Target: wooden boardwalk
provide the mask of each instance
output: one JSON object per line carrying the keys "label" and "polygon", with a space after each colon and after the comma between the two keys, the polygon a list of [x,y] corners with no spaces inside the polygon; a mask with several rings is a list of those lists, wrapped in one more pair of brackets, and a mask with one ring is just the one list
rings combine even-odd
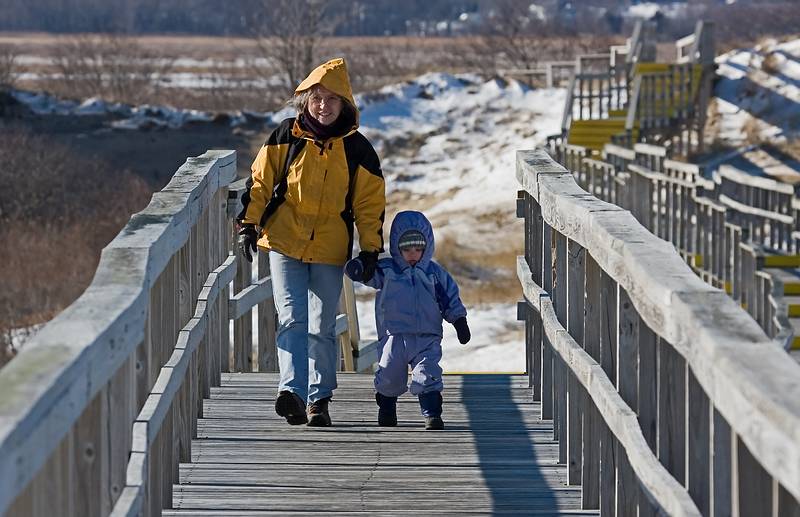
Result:
{"label": "wooden boardwalk", "polygon": [[204,403],[204,418],[198,421],[198,438],[192,443],[192,463],[180,465],[180,484],[174,487],[173,510],[164,510],[166,516],[308,515],[321,513],[333,515],[372,514],[380,515],[423,514],[591,515],[595,512],[580,511],[581,488],[566,486],[566,466],[558,464],[558,445],[553,439],[552,421],[541,421],[539,403],[532,403],[526,377],[515,375],[454,375],[445,377],[444,431],[424,431],[416,397],[405,394],[398,404],[399,425],[395,428],[378,428],[371,374],[339,374],[339,387],[330,406],[334,428],[291,427],[273,412],[277,374],[223,374],[221,388],[212,388],[211,398]]}

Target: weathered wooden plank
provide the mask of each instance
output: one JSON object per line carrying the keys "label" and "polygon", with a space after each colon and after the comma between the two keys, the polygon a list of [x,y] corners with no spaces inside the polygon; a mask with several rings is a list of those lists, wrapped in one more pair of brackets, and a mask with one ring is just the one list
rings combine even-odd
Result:
{"label": "weathered wooden plank", "polygon": [[639,334],[638,346],[639,358],[637,409],[638,418],[643,435],[651,450],[655,452],[657,448],[658,378],[657,360],[658,338],[640,317],[638,326]]}
{"label": "weathered wooden plank", "polygon": [[753,515],[771,515],[773,510],[773,494],[773,488],[772,479],[758,463],[744,444],[737,438],[733,444],[735,448],[737,489],[734,495],[734,515],[748,516]]}
{"label": "weathered wooden plank", "polygon": [[[452,465],[448,466],[419,464],[413,471],[401,465],[377,465],[367,470],[361,465],[324,464],[320,463],[306,466],[302,469],[282,469],[270,464],[257,463],[247,464],[224,462],[220,463],[187,463],[181,465],[181,484],[205,485],[203,484],[265,486],[294,486],[313,485],[313,478],[326,477],[326,487],[350,489],[355,484],[367,482],[373,487],[396,488],[398,480],[405,480],[417,473],[419,481],[431,487],[451,487],[456,490],[462,488],[487,488],[494,482],[501,482],[508,487],[530,488],[532,483],[542,481],[546,486],[562,488],[567,479],[563,467],[556,465],[541,464],[533,468],[520,468],[516,469],[500,466],[491,469],[481,466]],[[294,445],[302,449],[302,442],[298,440]]]}
{"label": "weathered wooden plank", "polygon": [[[546,299],[542,299],[541,307],[545,336],[551,337],[553,349],[567,364],[588,392],[604,421],[616,438],[624,444],[631,464],[646,491],[656,500],[660,508],[669,513],[692,515],[700,515],[696,507],[686,491],[658,462],[648,449],[634,413],[624,402],[599,365],[583,348],[579,347],[559,323],[551,303]],[[519,274],[521,283],[532,283],[529,274]],[[530,292],[540,288],[533,285],[529,285],[524,288]],[[525,265],[518,263],[518,271],[524,270]]]}
{"label": "weathered wooden plank", "polygon": [[99,456],[101,443],[101,422],[104,422],[103,395],[101,391],[95,397],[78,420],[73,436],[75,441],[73,450],[74,458],[72,462],[73,470],[71,477],[73,484],[66,489],[74,491],[75,495],[74,501],[76,514],[90,516],[101,516],[111,508],[105,508],[103,499],[102,460]]}
{"label": "weathered wooden plank", "polygon": [[[33,477],[92,400],[144,340],[150,288],[186,239],[187,231],[209,199],[209,185],[215,190],[231,180],[235,170],[228,166],[235,160],[235,153],[216,151],[187,161],[164,192],[156,195],[146,209],[136,215],[104,251],[92,284],[80,298],[36,334],[31,345],[0,372],[0,391],[4,396],[0,412],[0,479],[9,480],[0,486],[0,512],[4,511],[13,499]],[[153,367],[149,364],[139,363],[146,373]]]}
{"label": "weathered wooden plank", "polygon": [[699,385],[693,373],[688,370],[687,450],[687,477],[686,481],[690,494],[703,515],[709,515],[711,510],[711,480],[713,465],[711,458],[711,450],[712,446],[711,437],[711,410],[708,398]]}
{"label": "weathered wooden plank", "polygon": [[230,319],[237,320],[243,316],[255,306],[272,299],[272,285],[270,277],[259,278],[254,284],[244,284],[246,287],[231,297],[228,303],[228,310]]}
{"label": "weathered wooden plank", "polygon": [[658,349],[658,368],[659,372],[658,385],[658,457],[661,462],[678,482],[685,483],[686,475],[685,447],[686,441],[686,363],[669,344],[660,339]]}
{"label": "weathered wooden plank", "polygon": [[364,511],[379,513],[384,509],[408,504],[409,499],[421,507],[445,505],[450,512],[455,513],[478,510],[490,513],[494,511],[506,513],[515,512],[549,511],[574,508],[577,496],[574,492],[545,490],[541,492],[531,490],[522,494],[517,489],[507,490],[499,487],[492,490],[492,498],[482,493],[465,491],[453,493],[444,501],[442,490],[404,487],[402,491],[374,491],[356,486],[349,491],[333,490],[324,487],[306,488],[229,487],[209,486],[202,487],[182,486],[176,489],[175,507],[181,509],[275,510],[292,511],[303,508],[308,509],[324,507],[326,511],[351,511],[354,507]]}
{"label": "weathered wooden plank", "polygon": [[[394,429],[377,427],[371,375],[340,375],[344,397],[335,396],[331,406],[334,428],[287,427],[283,419],[274,414],[269,403],[247,401],[247,394],[260,390],[274,397],[277,374],[224,374],[222,388],[213,390],[206,417],[199,422],[200,436],[193,445],[194,463],[181,465],[180,482],[173,490],[174,511],[165,511],[164,515],[186,512],[284,512],[300,513],[324,506],[326,512],[388,514],[409,497],[426,508],[445,508],[450,513],[527,513],[534,512],[580,514],[580,491],[564,488],[566,469],[558,464],[558,445],[551,439],[552,426],[538,417],[539,404],[524,396],[528,386],[524,375],[445,375],[444,408],[445,432],[433,433],[424,430],[415,397],[402,396],[398,405],[400,425]],[[243,398],[214,400],[217,394],[245,391]],[[236,417],[207,418],[214,409],[225,410]],[[451,386],[459,395],[450,398],[448,390]]]}
{"label": "weathered wooden plank", "polygon": [[639,351],[638,343],[639,335],[639,323],[640,319],[624,289],[620,287],[617,294],[618,302],[618,321],[616,377],[617,381],[617,388],[622,398],[630,408],[637,412],[638,405]]}
{"label": "weathered wooden plank", "polygon": [[[638,312],[650,328],[674,346],[680,355],[688,359],[692,370],[712,403],[770,474],[797,497],[800,493],[800,388],[794,380],[800,376],[800,366],[785,360],[785,354],[774,346],[754,321],[743,313],[740,307],[722,292],[714,290],[697,278],[669,244],[653,237],[625,213],[605,210],[602,202],[582,196],[570,175],[551,170],[544,152],[518,156],[517,175],[523,185],[537,184],[535,189],[526,188],[540,204],[545,222],[567,237],[581,244],[628,293]],[[756,426],[751,424],[754,419],[760,423]]]}
{"label": "weathered wooden plank", "polygon": [[617,460],[616,456],[617,448],[617,442],[614,438],[613,434],[606,424],[601,423],[600,430],[600,503],[599,507],[601,515],[616,515]]}
{"label": "weathered wooden plank", "polygon": [[[273,301],[270,299],[258,304],[257,313],[258,311],[258,372],[272,372],[278,370],[277,357],[277,349],[275,344],[277,324],[277,316]],[[262,279],[270,276],[268,253],[258,253],[258,278]]]}
{"label": "weathered wooden plank", "polygon": [[732,433],[730,427],[724,419],[716,410],[712,409],[713,414],[712,429],[713,437],[712,494],[711,515],[719,517],[732,515],[732,476],[733,472],[732,453]]}
{"label": "weathered wooden plank", "polygon": [[[584,303],[585,295],[585,271],[584,258],[585,254],[583,248],[570,240],[568,244],[567,299],[567,329],[579,345],[583,345],[583,335],[585,315]],[[580,384],[570,372],[568,372],[567,411],[567,448],[568,472],[569,484],[578,486],[581,482],[582,468],[582,418],[584,397]]]}
{"label": "weathered wooden plank", "polygon": [[637,517],[638,493],[638,483],[628,460],[626,452],[619,442],[616,442],[616,449],[615,456],[617,463],[615,508],[617,517]]}

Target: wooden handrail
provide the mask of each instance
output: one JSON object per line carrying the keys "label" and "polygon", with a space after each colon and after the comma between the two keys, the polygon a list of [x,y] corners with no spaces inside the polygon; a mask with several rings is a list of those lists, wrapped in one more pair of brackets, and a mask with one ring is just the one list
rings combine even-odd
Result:
{"label": "wooden handrail", "polygon": [[[179,461],[188,461],[194,423],[202,413],[202,401],[219,382],[221,371],[229,371],[228,325],[231,320],[241,329],[252,328],[252,308],[260,306],[261,327],[269,322],[263,303],[272,299],[271,277],[264,275],[254,281],[249,265],[237,249],[230,251],[233,218],[239,212],[242,181],[236,182],[236,154],[232,151],[210,151],[200,157],[188,159],[165,188],[154,195],[148,207],[132,217],[120,234],[104,249],[94,280],[83,295],[33,336],[21,353],[0,372],[0,512],[27,515],[35,505],[53,505],[55,513],[92,516],[109,514],[122,515],[156,514],[170,505],[173,477]],[[361,372],[377,362],[378,341],[362,342],[358,334],[352,283],[344,282],[343,293],[351,301],[336,318],[336,337],[347,336],[347,352],[355,356],[350,368]],[[254,369],[251,345],[238,342],[252,339],[249,333],[235,338],[233,368]],[[270,345],[259,337],[259,364]],[[164,440],[181,455],[162,454]],[[66,440],[84,454],[75,454],[62,446]],[[228,299],[228,290],[236,278],[238,292]],[[60,487],[51,495],[50,485]]]}
{"label": "wooden handrail", "polygon": [[638,106],[638,104],[642,89],[642,75],[637,75],[634,80],[633,88],[629,100],[628,108],[625,125],[626,131],[633,131],[636,125]]}
{"label": "wooden handrail", "polygon": [[159,276],[190,237],[190,230],[212,204],[218,191],[228,185],[236,176],[235,151],[210,151],[199,157],[188,159],[165,188],[154,196],[148,207],[132,218],[122,231],[103,251],[94,279],[87,289],[76,301],[38,331],[18,356],[0,371],[0,513],[5,512],[53,453],[100,391],[104,390],[123,364],[136,356],[136,349],[146,338],[146,316],[149,304],[149,293]]}
{"label": "wooden handrail", "polygon": [[572,117],[574,91],[576,80],[576,75],[578,74],[573,73],[568,85],[564,111],[561,124],[562,135],[566,137],[569,130]]}
{"label": "wooden handrail", "polygon": [[669,473],[649,448],[639,426],[636,414],[624,401],[597,361],[590,356],[570,335],[558,320],[549,294],[532,280],[533,276],[524,256],[517,256],[517,272],[526,300],[541,316],[544,332],[553,347],[594,401],[602,418],[625,449],[632,467],[642,486],[664,511],[666,515],[697,516],[701,515],[688,493]]}
{"label": "wooden handrail", "polygon": [[[578,187],[571,174],[550,160],[544,151],[519,151],[517,157],[517,178],[523,187],[540,206],[544,223],[586,250],[604,272],[626,292],[642,320],[683,358],[711,404],[734,434],[731,440],[741,441],[758,464],[785,490],[795,498],[800,498],[800,386],[796,381],[800,376],[800,365],[790,360],[742,309],[722,291],[710,287],[698,278],[669,244],[651,235],[627,212],[610,210]],[[758,472],[745,471],[748,476],[759,476]]]}

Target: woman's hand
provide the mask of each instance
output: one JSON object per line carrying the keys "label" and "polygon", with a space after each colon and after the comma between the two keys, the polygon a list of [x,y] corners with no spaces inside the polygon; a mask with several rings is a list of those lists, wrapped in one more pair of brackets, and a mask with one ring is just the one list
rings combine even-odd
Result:
{"label": "woman's hand", "polygon": [[255,225],[251,224],[243,224],[238,233],[239,235],[238,242],[240,250],[248,262],[253,262],[253,257],[251,253],[257,253],[257,247],[258,233],[255,228]]}
{"label": "woman's hand", "polygon": [[360,251],[358,258],[363,268],[361,282],[367,282],[373,278],[377,266],[378,256],[379,252],[375,251],[371,252],[365,251]]}

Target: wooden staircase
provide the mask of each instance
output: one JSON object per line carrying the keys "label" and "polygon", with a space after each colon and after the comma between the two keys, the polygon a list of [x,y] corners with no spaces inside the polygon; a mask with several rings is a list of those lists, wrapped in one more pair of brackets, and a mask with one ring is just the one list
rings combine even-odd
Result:
{"label": "wooden staircase", "polygon": [[[569,128],[568,139],[569,144],[581,146],[590,149],[594,152],[599,153],[603,148],[605,144],[612,143],[613,137],[625,134],[626,117],[623,110],[612,110],[609,114],[609,118],[599,119],[573,120]],[[632,134],[634,140],[638,139],[639,127],[637,123]]]}
{"label": "wooden staircase", "polygon": [[605,144],[612,143],[628,147],[637,142],[659,143],[669,146],[670,141],[681,154],[695,146],[702,147],[702,137],[692,138],[692,132],[703,127],[713,72],[713,42],[705,32],[705,25],[700,21],[694,35],[689,37],[707,43],[676,63],[656,62],[654,48],[634,39],[644,38],[642,29],[637,28],[633,41],[629,41],[624,62],[614,62],[621,52],[611,52],[607,71],[584,73],[578,70],[570,84],[562,125],[562,136],[568,144],[585,147],[598,155]]}

